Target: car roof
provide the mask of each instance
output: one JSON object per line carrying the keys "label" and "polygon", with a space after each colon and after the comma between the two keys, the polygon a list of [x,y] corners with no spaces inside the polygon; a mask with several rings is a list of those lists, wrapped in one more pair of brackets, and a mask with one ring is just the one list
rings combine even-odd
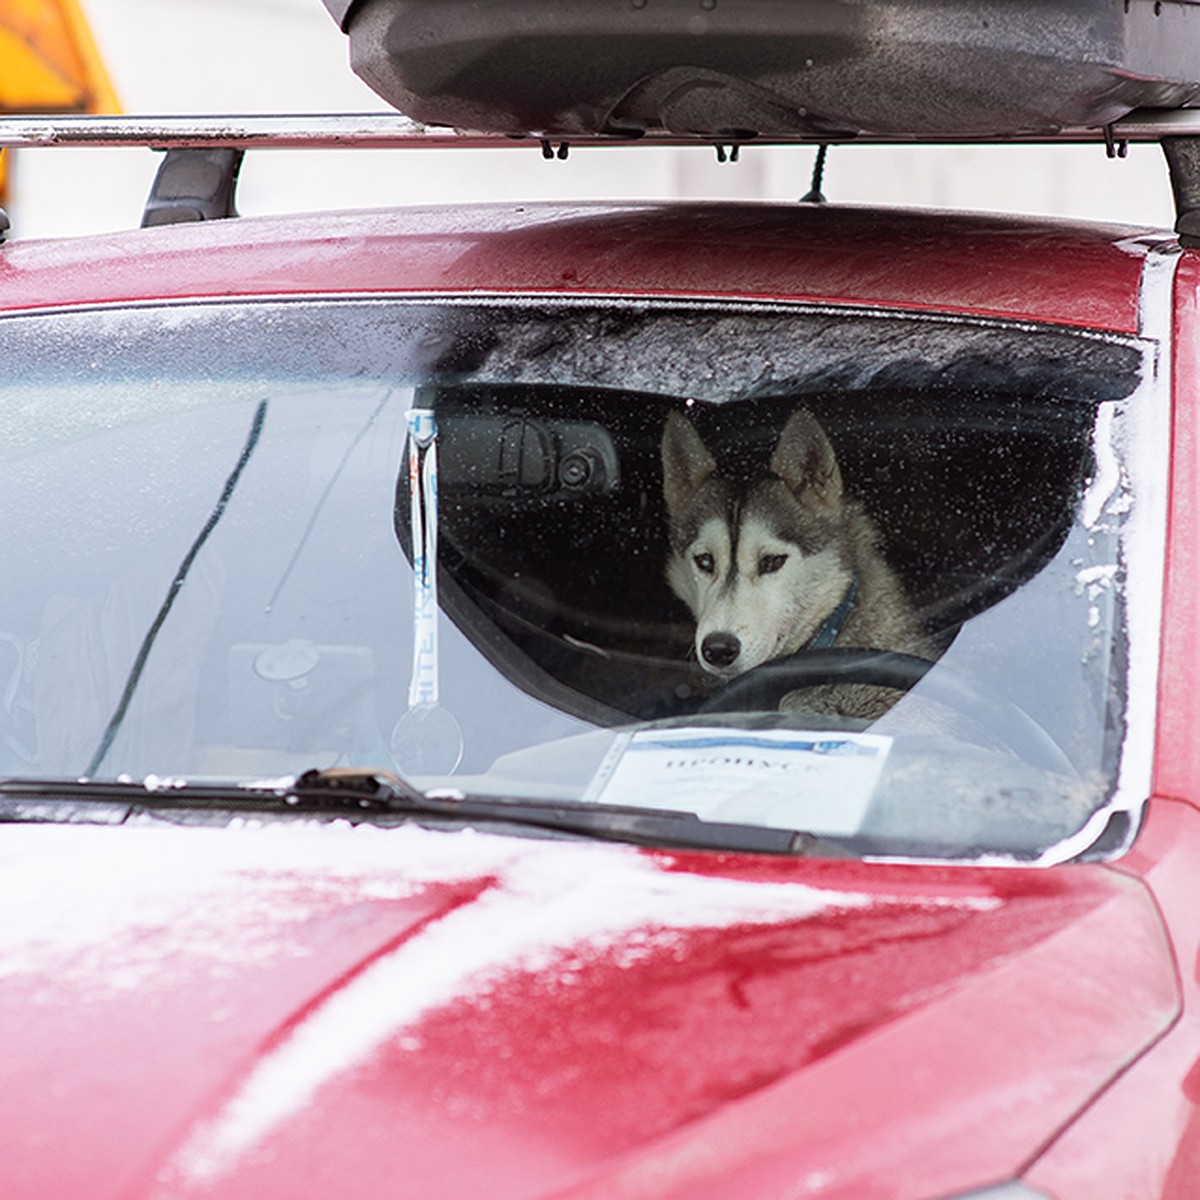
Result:
{"label": "car roof", "polygon": [[779,298],[967,313],[1136,333],[1138,283],[1147,249],[1174,236],[1151,230],[1041,219],[798,204],[678,203],[513,204],[398,209],[204,221],[74,239],[11,242],[0,248],[0,312],[131,303],[166,299],[396,293],[604,294]]}

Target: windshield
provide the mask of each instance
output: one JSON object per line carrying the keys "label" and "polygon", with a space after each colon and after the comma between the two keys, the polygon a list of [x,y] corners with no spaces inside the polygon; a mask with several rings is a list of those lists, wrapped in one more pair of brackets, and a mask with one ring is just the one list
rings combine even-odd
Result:
{"label": "windshield", "polygon": [[1138,341],[1042,327],[785,305],[379,299],[184,305],[6,318],[8,374],[0,390],[0,574],[0,773],[12,777],[256,779],[335,765],[395,770],[423,789],[688,810],[710,819],[809,831],[845,840],[855,853],[921,857],[1036,856],[1080,830],[1116,793],[1129,714],[1127,561],[1139,506],[1122,432],[1147,400],[1148,353]]}

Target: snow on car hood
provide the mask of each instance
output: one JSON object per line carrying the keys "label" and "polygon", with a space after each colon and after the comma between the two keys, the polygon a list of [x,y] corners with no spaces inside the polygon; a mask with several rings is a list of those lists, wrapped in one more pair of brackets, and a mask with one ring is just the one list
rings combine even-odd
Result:
{"label": "snow on car hood", "polygon": [[641,852],[622,847],[419,830],[269,823],[219,828],[7,827],[0,842],[0,1045],[0,1188],[5,1196],[249,1196],[839,1195],[878,1178],[909,1195],[958,1187],[1010,1172],[1171,1021],[1177,1002],[1172,965],[1150,904],[1136,885],[1104,867],[1001,871]]}

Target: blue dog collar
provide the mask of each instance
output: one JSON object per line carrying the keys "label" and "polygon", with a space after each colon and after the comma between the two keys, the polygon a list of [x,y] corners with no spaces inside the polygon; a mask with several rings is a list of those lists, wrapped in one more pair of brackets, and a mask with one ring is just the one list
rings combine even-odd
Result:
{"label": "blue dog collar", "polygon": [[838,606],[825,620],[805,647],[806,650],[822,650],[831,648],[839,635],[855,604],[859,580],[858,572],[856,571],[846,592]]}

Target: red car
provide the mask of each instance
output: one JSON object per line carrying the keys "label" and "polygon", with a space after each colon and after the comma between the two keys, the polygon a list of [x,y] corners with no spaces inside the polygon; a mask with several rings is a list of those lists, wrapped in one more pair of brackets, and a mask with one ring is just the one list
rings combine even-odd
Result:
{"label": "red car", "polygon": [[[0,888],[0,1191],[6,1198],[597,1197],[1080,1200],[1200,1194],[1200,714],[1199,254],[1174,232],[965,215],[750,204],[509,205],[194,221],[231,212],[237,132],[129,135],[219,147],[169,158],[142,229],[118,235],[0,247],[0,314],[7,367],[0,388]],[[1187,194],[1187,138],[1172,151]]]}

